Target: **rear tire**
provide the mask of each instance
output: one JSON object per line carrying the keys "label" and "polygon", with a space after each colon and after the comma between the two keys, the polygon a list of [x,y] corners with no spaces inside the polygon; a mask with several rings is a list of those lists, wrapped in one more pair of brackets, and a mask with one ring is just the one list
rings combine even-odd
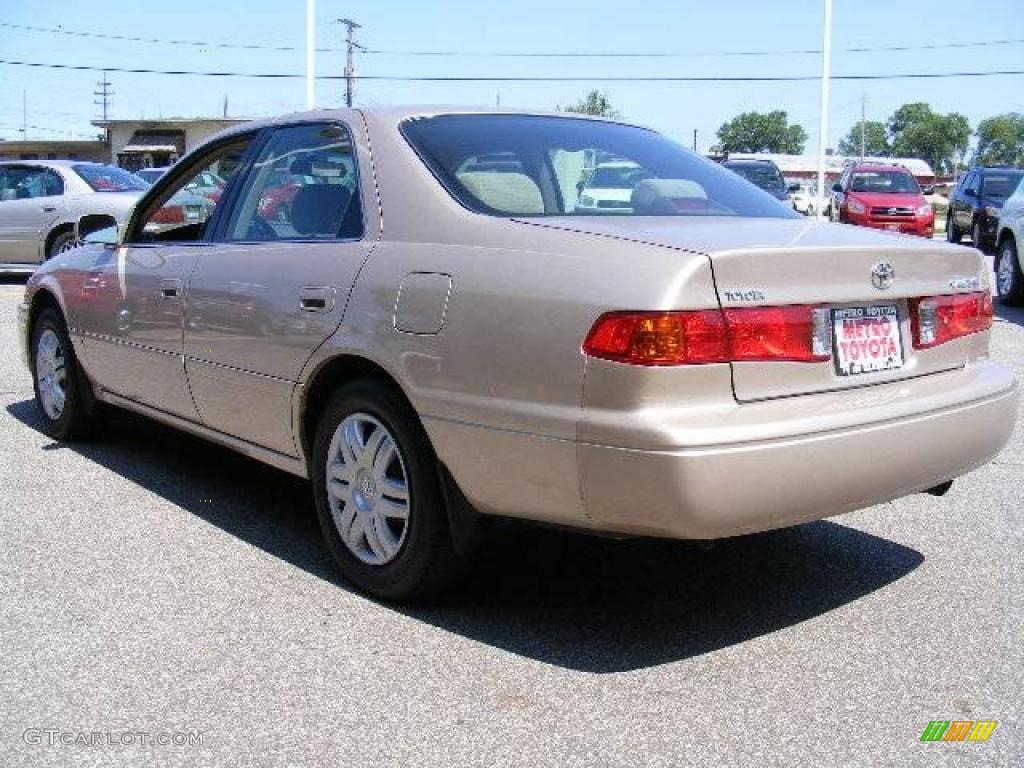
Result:
{"label": "rear tire", "polygon": [[947,214],[946,231],[946,238],[948,242],[957,244],[961,243],[962,235],[957,228],[952,213]]}
{"label": "rear tire", "polygon": [[57,235],[51,243],[46,258],[50,259],[66,250],[69,250],[78,244],[73,231],[69,230]]}
{"label": "rear tire", "polygon": [[461,574],[468,560],[457,553],[451,535],[437,461],[418,417],[393,389],[371,379],[345,385],[335,393],[320,418],[314,441],[311,472],[318,518],[324,539],[345,578],[361,590],[380,599],[402,601],[427,597],[442,591]]}
{"label": "rear tire", "polygon": [[1024,306],[1024,273],[1022,273],[1019,256],[1013,236],[1008,236],[1000,243],[995,264],[997,291],[1000,300],[1004,305],[1013,306]]}
{"label": "rear tire", "polygon": [[96,421],[89,383],[79,365],[64,322],[59,312],[51,307],[42,311],[33,325],[30,352],[36,402],[44,423],[44,431],[53,438],[64,441],[73,441],[88,437],[94,430]]}
{"label": "rear tire", "polygon": [[973,246],[984,253],[988,253],[990,249],[989,248],[982,233],[980,222],[976,221],[972,224],[971,231],[971,237]]}

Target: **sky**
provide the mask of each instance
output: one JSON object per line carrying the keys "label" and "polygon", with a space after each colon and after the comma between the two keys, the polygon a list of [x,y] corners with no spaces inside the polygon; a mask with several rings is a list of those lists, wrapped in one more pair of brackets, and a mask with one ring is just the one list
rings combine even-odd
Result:
{"label": "sky", "polygon": [[[566,76],[593,78],[583,83],[447,83],[360,81],[354,103],[365,106],[400,103],[494,105],[549,109],[579,100],[591,89],[604,90],[625,119],[655,128],[690,146],[696,129],[698,149],[707,150],[722,123],[743,111],[783,109],[808,132],[807,153],[817,149],[820,81],[773,83],[627,83],[602,81],[603,76],[820,76],[821,54],[722,55],[730,51],[784,51],[821,49],[824,0],[613,1],[316,0],[317,46],[340,49],[317,54],[318,74],[340,75],[344,66],[342,15],[361,23],[357,38],[365,47],[381,51],[454,51],[468,53],[599,53],[598,57],[424,56],[364,53],[356,58],[361,75]],[[159,3],[136,0],[0,0],[0,23],[136,37],[295,47],[294,52],[117,41],[0,27],[0,59],[97,66],[304,74],[305,66],[306,0],[177,0]],[[927,3],[886,0],[834,0],[833,74],[877,74],[1024,69],[1024,43],[893,52],[849,52],[844,48],[935,45],[1024,37],[1024,0],[996,0],[967,4],[959,0],[932,0]],[[226,96],[230,116],[259,117],[304,109],[305,84],[302,78],[280,80],[110,73],[114,94],[111,117],[220,116]],[[884,120],[903,103],[925,100],[941,113],[961,112],[975,125],[987,115],[1024,110],[1024,75],[924,80],[833,81],[828,142],[832,147],[860,117],[863,98],[868,119]],[[0,64],[0,138],[20,139],[25,95],[30,138],[89,137],[97,131],[89,123],[99,115],[93,96],[100,73],[36,69]],[[342,103],[343,83],[318,81],[317,106],[328,107]],[[608,53],[673,53],[673,58],[627,58]]]}

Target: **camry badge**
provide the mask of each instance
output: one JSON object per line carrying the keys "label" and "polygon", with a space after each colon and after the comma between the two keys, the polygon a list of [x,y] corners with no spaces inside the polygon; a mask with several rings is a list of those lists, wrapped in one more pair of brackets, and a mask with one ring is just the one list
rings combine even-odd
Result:
{"label": "camry badge", "polygon": [[889,288],[893,285],[895,278],[895,271],[893,266],[887,262],[880,262],[872,267],[871,278],[873,286],[881,291]]}

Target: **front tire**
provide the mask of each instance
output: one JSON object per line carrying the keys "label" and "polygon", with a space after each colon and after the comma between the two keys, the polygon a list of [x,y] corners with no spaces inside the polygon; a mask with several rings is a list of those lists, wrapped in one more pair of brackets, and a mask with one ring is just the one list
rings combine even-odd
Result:
{"label": "front tire", "polygon": [[63,318],[54,308],[47,308],[42,311],[33,325],[31,343],[31,359],[36,402],[43,419],[45,432],[56,440],[69,441],[85,438],[94,431],[95,421],[92,401],[88,396],[88,383],[78,363]]}
{"label": "front tire", "polygon": [[1024,306],[1024,274],[1021,269],[1018,253],[1013,236],[1006,236],[999,247],[995,266],[997,290],[1000,301],[1004,304],[1010,306]]}
{"label": "front tire", "polygon": [[393,389],[375,381],[358,381],[340,388],[325,409],[315,434],[311,472],[320,527],[326,543],[346,579],[368,594],[387,600],[408,600],[432,596],[446,587],[459,575],[464,564],[452,541],[436,458],[417,416]]}

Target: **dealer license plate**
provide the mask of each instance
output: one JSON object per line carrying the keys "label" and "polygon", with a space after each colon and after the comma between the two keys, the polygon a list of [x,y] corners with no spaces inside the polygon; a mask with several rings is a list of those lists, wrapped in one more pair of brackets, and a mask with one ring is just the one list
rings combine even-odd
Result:
{"label": "dealer license plate", "polygon": [[901,368],[904,363],[899,321],[896,305],[878,305],[874,306],[834,309],[832,313],[833,325],[833,352],[837,374],[847,376]]}

